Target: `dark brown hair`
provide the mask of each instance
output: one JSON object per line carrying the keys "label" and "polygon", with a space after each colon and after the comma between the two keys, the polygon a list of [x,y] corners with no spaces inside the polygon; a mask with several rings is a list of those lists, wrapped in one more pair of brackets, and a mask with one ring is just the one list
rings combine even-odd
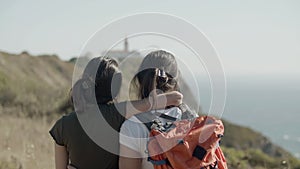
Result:
{"label": "dark brown hair", "polygon": [[162,92],[165,92],[177,90],[178,91],[179,89],[177,81],[178,77],[178,72],[177,63],[174,56],[170,53],[163,50],[157,50],[159,51],[154,51],[148,54],[143,60],[141,64],[138,72],[135,76],[133,81],[139,92],[138,94],[140,99],[142,99],[148,97],[151,92],[156,89],[157,89]]}
{"label": "dark brown hair", "polygon": [[81,78],[74,85],[71,91],[72,101],[74,105],[75,110],[78,112],[84,111],[85,105],[90,103],[91,104],[95,103],[100,104],[105,104],[111,101],[118,95],[121,85],[122,79],[122,75],[118,68],[118,64],[116,60],[106,57],[96,57],[89,61],[85,69]]}

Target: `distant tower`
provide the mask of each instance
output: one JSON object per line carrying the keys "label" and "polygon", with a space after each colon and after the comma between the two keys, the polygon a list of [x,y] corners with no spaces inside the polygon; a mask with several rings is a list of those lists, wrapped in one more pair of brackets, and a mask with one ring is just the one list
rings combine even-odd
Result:
{"label": "distant tower", "polygon": [[129,50],[128,44],[128,40],[126,36],[124,43],[124,51],[128,52]]}

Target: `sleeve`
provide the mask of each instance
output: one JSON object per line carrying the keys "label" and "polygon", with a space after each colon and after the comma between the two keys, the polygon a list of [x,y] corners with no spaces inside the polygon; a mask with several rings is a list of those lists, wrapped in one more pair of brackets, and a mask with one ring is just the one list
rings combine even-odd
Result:
{"label": "sleeve", "polygon": [[140,141],[141,137],[139,136],[139,132],[135,129],[138,129],[137,126],[133,126],[137,124],[135,123],[134,125],[130,120],[126,120],[123,124],[120,131],[120,141],[119,139],[120,144],[125,146],[135,151],[140,152],[141,144],[140,146]]}
{"label": "sleeve", "polygon": [[56,122],[49,132],[49,133],[58,145],[64,146],[63,137],[63,118],[62,118],[57,121]]}

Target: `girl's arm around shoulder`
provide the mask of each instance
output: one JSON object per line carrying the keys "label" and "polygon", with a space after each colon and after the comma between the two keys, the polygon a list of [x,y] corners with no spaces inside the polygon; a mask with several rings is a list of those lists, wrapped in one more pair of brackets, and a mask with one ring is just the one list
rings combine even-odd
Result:
{"label": "girl's arm around shoulder", "polygon": [[180,105],[182,102],[183,96],[180,92],[176,91],[172,91],[172,92],[165,93],[154,96],[150,96],[150,97],[139,100],[134,101],[126,102],[126,113],[125,117],[128,118],[138,113],[149,111],[155,109],[162,109],[168,106],[172,106],[170,105],[176,106]]}

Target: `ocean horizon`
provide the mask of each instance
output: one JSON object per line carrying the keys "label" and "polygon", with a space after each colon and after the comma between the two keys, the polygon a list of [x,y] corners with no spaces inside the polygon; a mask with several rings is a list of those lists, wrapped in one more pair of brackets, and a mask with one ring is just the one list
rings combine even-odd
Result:
{"label": "ocean horizon", "polygon": [[[275,144],[290,152],[291,154],[300,159],[300,133],[299,129],[300,119],[300,81],[299,77],[286,77],[282,76],[274,77],[270,76],[266,77],[254,76],[249,77],[247,76],[240,76],[236,77],[227,77],[227,96],[224,111],[221,118],[230,122],[250,128],[262,134],[271,140]],[[209,84],[210,83],[202,79],[199,83],[200,93],[201,98],[200,103],[201,108],[204,113],[208,112],[210,103],[210,90],[206,90]]]}

